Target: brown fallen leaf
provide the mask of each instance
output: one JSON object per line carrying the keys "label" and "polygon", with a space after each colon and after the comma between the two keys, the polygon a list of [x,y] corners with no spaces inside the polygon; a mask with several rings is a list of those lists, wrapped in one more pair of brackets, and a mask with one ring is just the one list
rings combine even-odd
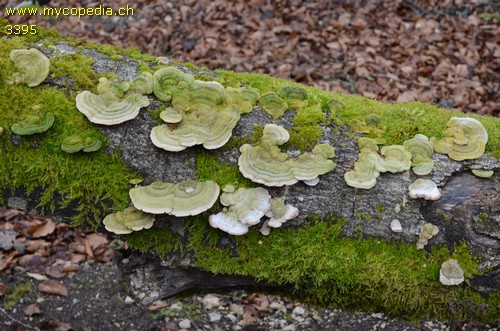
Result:
{"label": "brown fallen leaf", "polygon": [[14,257],[18,255],[18,253],[17,251],[13,251],[8,254],[3,254],[5,253],[0,252],[0,271],[2,271],[7,268]]}
{"label": "brown fallen leaf", "polygon": [[73,330],[72,326],[70,324],[61,322],[57,328],[56,327],[55,331],[66,331]]}
{"label": "brown fallen leaf", "polygon": [[38,304],[34,303],[27,306],[23,309],[24,314],[27,316],[32,317],[30,316],[41,314],[42,312]]}
{"label": "brown fallen leaf", "polygon": [[45,237],[46,236],[54,232],[55,228],[55,223],[53,222],[49,219],[45,219],[40,223],[36,223],[32,225],[28,231],[28,235],[29,234],[35,238]]}
{"label": "brown fallen leaf", "polygon": [[0,297],[4,295],[6,291],[7,288],[5,284],[4,283],[0,283]]}
{"label": "brown fallen leaf", "polygon": [[68,291],[66,287],[63,283],[55,281],[47,280],[48,281],[44,281],[39,284],[39,291],[45,293],[55,295],[66,296],[68,295]]}

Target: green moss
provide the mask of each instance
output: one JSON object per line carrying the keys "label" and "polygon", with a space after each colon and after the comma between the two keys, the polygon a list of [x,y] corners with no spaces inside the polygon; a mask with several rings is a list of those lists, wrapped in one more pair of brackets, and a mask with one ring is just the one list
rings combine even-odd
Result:
{"label": "green moss", "polygon": [[367,213],[362,212],[358,212],[357,214],[356,212],[355,218],[358,219],[366,221],[369,221],[371,219],[371,215]]}
{"label": "green moss", "polygon": [[[86,222],[95,226],[99,224],[103,215],[113,206],[118,209],[122,209],[129,203],[128,190],[130,185],[128,182],[133,176],[127,168],[119,155],[108,155],[101,151],[90,155],[69,155],[61,151],[59,147],[63,139],[69,135],[91,136],[106,141],[96,126],[92,125],[75,107],[74,96],[44,85],[33,89],[22,85],[6,85],[5,78],[13,74],[15,68],[8,55],[11,49],[20,46],[20,38],[2,38],[0,49],[0,65],[3,69],[0,74],[0,123],[5,126],[5,132],[0,138],[0,143],[4,152],[0,154],[0,192],[2,196],[5,191],[24,187],[28,193],[40,193],[39,207],[44,211],[67,207],[74,203],[78,203],[77,212],[73,217],[74,224],[82,224]],[[8,128],[24,116],[37,112],[34,108],[44,112],[50,110],[55,116],[55,124],[47,132],[30,137],[23,137],[19,146],[12,145],[10,137],[12,134]],[[89,84],[91,75],[86,69],[71,69],[71,63],[81,64],[82,59],[77,56],[64,59],[56,69],[56,75],[66,76],[83,85]],[[55,199],[56,195],[61,199]]]}
{"label": "green moss", "polygon": [[375,211],[376,209],[378,219],[381,220],[383,219],[385,213],[385,209],[383,205],[377,204],[375,206]]}
{"label": "green moss", "polygon": [[8,309],[10,309],[14,308],[17,304],[24,296],[32,291],[32,286],[30,281],[26,281],[25,283],[22,283],[16,286],[12,292],[5,295],[4,307]]}
{"label": "green moss", "polygon": [[[98,77],[91,68],[93,60],[81,54],[76,54],[62,55],[62,54],[51,60],[51,65],[50,72],[52,78],[57,78],[70,77],[77,86],[73,86],[75,91],[92,90],[97,83]],[[67,82],[67,87],[72,87],[71,83]]]}
{"label": "green moss", "polygon": [[238,187],[252,187],[255,185],[243,176],[236,165],[231,166],[221,163],[216,156],[205,151],[201,151],[196,158],[196,174],[199,180],[212,180],[218,183],[221,188],[228,184]]}
{"label": "green moss", "polygon": [[180,238],[174,234],[173,234],[171,230],[167,228],[151,228],[138,232],[134,232],[124,237],[128,244],[142,253],[155,252],[163,259],[167,253],[182,250],[182,243]]}

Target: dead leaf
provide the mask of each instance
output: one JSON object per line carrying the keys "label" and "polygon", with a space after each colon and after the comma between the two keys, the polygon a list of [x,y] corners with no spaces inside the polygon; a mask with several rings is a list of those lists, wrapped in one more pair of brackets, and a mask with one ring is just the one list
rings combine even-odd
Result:
{"label": "dead leaf", "polygon": [[63,296],[67,296],[68,295],[68,291],[66,287],[63,283],[56,281],[46,280],[48,281],[44,281],[39,284],[39,291],[45,293],[55,295]]}
{"label": "dead leaf", "polygon": [[56,327],[55,331],[66,331],[73,330],[72,326],[70,324],[61,322],[57,328]]}
{"label": "dead leaf", "polygon": [[41,314],[42,312],[38,304],[34,303],[35,304],[31,304],[25,307],[23,311],[25,315],[31,317],[31,316]]}
{"label": "dead leaf", "polygon": [[39,223],[36,223],[32,225],[28,231],[28,232],[32,237],[37,238],[44,237],[54,232],[55,228],[55,223],[53,222],[49,219],[45,219]]}
{"label": "dead leaf", "polygon": [[0,282],[0,297],[4,295],[6,291],[7,287],[5,284]]}

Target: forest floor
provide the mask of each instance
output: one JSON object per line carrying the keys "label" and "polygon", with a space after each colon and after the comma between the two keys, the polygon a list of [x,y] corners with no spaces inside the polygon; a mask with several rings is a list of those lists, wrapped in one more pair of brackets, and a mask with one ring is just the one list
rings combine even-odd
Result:
{"label": "forest floor", "polygon": [[[81,38],[92,42],[134,47],[157,56],[166,56],[172,61],[189,62],[201,67],[263,73],[300,82],[327,90],[358,94],[379,100],[396,101],[416,100],[468,112],[500,116],[499,92],[500,88],[500,4],[494,1],[482,0],[465,1],[461,0],[345,0],[341,1],[259,0],[238,1],[210,0],[135,1],[113,0],[113,8],[133,8],[126,16],[59,16],[8,16],[11,23],[28,23],[56,29],[65,35]],[[79,0],[53,0],[49,4],[54,7],[82,7]],[[98,7],[102,2],[88,1],[86,7]],[[0,0],[1,8],[16,1]]]}
{"label": "forest floor", "polygon": [[[136,47],[147,53],[210,68],[265,73],[333,91],[359,94],[371,98],[392,101],[420,100],[459,110],[500,117],[500,46],[499,5],[491,1],[407,0],[385,1],[277,1],[249,0],[244,2],[179,0],[167,1],[154,0],[130,2],[119,0],[112,3],[114,8],[130,5],[135,14],[122,17],[44,17],[12,16],[7,18],[13,23],[27,23],[54,28],[65,35],[86,39],[90,42]],[[200,293],[165,299],[144,307],[127,289],[120,270],[130,253],[127,244],[98,233],[72,228],[65,224],[12,211],[4,211],[0,218],[0,328],[15,330],[178,330],[183,328],[194,330],[310,330],[376,330],[499,330],[493,327],[468,321],[424,321],[414,324],[380,314],[352,313],[307,305],[280,295],[256,293],[241,289],[215,293]],[[51,7],[80,7],[80,1],[53,0]],[[15,1],[0,0],[0,9]],[[88,1],[86,7],[98,7],[100,2]]]}

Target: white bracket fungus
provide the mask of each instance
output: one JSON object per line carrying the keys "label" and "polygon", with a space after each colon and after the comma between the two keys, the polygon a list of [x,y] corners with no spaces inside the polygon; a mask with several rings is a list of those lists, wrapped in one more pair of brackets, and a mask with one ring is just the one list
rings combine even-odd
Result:
{"label": "white bracket fungus", "polygon": [[138,209],[148,213],[157,214],[165,213],[179,217],[195,215],[202,213],[212,207],[219,195],[220,189],[216,182],[211,181],[199,182],[188,180],[174,184],[160,181],[154,182],[148,186],[144,186],[132,188],[129,192],[130,197],[134,206]]}
{"label": "white bracket fungus", "polygon": [[315,147],[311,153],[305,153],[295,159],[290,159],[288,154],[281,152],[278,146],[283,144],[289,140],[289,134],[285,129],[275,124],[267,124],[264,129],[260,146],[252,146],[248,144],[242,145],[240,149],[241,154],[238,161],[240,172],[247,178],[255,182],[263,184],[267,186],[275,186],[292,185],[301,180],[312,184],[318,176],[330,172],[335,168],[336,164],[330,159],[334,157],[334,148],[328,144],[320,144]]}
{"label": "white bracket fungus", "polygon": [[448,286],[457,285],[461,284],[464,280],[464,273],[459,264],[457,260],[453,259],[450,259],[444,262],[443,261],[440,271],[440,277],[439,279],[442,284]]}
{"label": "white bracket fungus", "polygon": [[441,193],[436,184],[432,180],[419,178],[412,183],[409,187],[409,196],[414,199],[419,198],[423,198],[426,200],[437,200],[441,198]]}
{"label": "white bracket fungus", "polygon": [[14,63],[16,67],[19,71],[9,78],[8,83],[25,83],[30,87],[36,86],[42,83],[48,76],[50,65],[50,60],[43,54],[35,48],[27,49],[22,49],[12,50],[10,53],[10,58]]}

